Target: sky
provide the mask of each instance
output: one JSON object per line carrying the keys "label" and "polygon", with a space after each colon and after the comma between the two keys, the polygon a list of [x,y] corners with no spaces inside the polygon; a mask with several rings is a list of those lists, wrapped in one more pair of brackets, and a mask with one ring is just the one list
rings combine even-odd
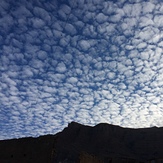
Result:
{"label": "sky", "polygon": [[132,128],[163,127],[163,41],[163,2],[158,0],[123,0],[119,1],[99,0],[20,0],[16,1],[10,0],[1,0],[0,3],[0,140],[7,139],[25,137],[35,137],[48,134],[54,134],[62,130],[72,121],[93,126],[99,123],[107,123]]}

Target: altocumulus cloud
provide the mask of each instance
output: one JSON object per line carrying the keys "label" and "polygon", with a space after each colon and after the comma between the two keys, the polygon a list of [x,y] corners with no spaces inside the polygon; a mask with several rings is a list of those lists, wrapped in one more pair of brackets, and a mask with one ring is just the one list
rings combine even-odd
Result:
{"label": "altocumulus cloud", "polygon": [[145,1],[141,0],[131,1],[124,0],[120,2],[116,2],[103,0],[96,0],[92,1],[88,0],[37,1],[25,0],[17,1],[1,0],[0,3],[0,108],[0,139],[5,139],[28,136],[37,136],[45,134],[55,133],[63,129],[69,122],[74,121],[85,124],[94,125],[101,122],[105,122],[126,127],[138,128],[156,126],[163,126],[163,58],[162,53],[163,41],[163,34],[162,30],[163,24],[163,2],[158,0]]}

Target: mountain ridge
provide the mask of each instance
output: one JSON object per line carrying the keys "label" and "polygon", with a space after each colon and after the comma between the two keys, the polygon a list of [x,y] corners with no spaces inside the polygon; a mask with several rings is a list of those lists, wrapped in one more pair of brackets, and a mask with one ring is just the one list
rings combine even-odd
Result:
{"label": "mountain ridge", "polygon": [[79,123],[75,122],[70,122],[68,126],[58,133],[54,135],[46,135],[35,138],[30,137],[17,139],[3,140],[0,141],[0,163],[6,163],[8,159],[10,162],[15,163],[19,162],[30,163],[35,162],[42,163],[43,161],[49,163],[60,163],[64,162],[69,163],[94,163],[103,163],[107,162],[112,163],[121,162],[125,162],[125,159],[134,162],[132,163],[141,162],[147,162],[150,160],[163,160],[163,128],[154,127],[150,128],[139,128],[141,129],[125,128],[105,123],[101,123],[94,126],[83,125]]}

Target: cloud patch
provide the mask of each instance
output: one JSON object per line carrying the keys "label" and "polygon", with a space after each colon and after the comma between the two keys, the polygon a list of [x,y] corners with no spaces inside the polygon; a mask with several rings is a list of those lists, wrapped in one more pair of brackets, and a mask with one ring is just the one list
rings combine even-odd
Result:
{"label": "cloud patch", "polygon": [[0,3],[0,31],[4,31],[0,35],[0,84],[0,139],[5,139],[28,136],[38,136],[44,134],[55,133],[63,129],[69,122],[74,121],[89,125],[94,125],[101,122],[105,122],[125,127],[142,128],[142,127],[163,126],[162,115],[163,115],[162,98],[163,74],[162,76],[163,67],[162,48],[163,44],[162,39],[163,35],[161,29],[163,25],[162,3],[159,0],[147,2],[137,1],[133,3],[131,2],[92,1],[76,0],[64,2],[54,1],[45,3],[38,1],[33,3],[29,2],[21,2],[13,3],[2,0]]}

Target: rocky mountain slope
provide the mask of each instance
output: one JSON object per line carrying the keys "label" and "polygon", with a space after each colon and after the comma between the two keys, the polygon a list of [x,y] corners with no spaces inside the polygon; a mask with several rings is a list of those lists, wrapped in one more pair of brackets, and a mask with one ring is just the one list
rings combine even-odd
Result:
{"label": "rocky mountain slope", "polygon": [[151,128],[136,129],[124,128],[108,124],[99,124],[93,127],[87,126],[82,125],[75,122],[72,122],[61,132],[54,135],[49,135],[43,136],[36,138],[26,138],[7,140],[0,141],[0,162],[3,163],[62,163],[122,163],[136,163],[155,162],[159,163],[163,162],[163,128],[159,128],[155,127]]}

